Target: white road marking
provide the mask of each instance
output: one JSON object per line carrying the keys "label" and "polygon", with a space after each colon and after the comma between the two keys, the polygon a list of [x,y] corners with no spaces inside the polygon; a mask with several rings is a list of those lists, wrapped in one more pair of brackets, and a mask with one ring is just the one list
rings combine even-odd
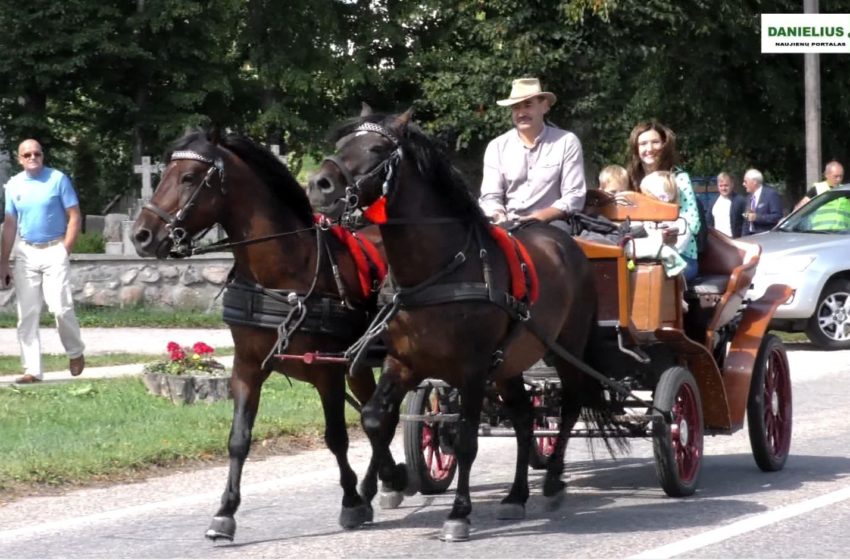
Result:
{"label": "white road marking", "polygon": [[850,499],[850,487],[845,487],[839,490],[805,501],[783,507],[747,518],[740,521],[675,542],[631,556],[630,559],[651,559],[670,558],[718,543],[764,527]]}

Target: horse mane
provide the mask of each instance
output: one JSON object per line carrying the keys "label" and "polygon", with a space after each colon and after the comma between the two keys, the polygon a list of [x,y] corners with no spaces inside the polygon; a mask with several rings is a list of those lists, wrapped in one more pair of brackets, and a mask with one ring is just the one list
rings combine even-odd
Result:
{"label": "horse mane", "polygon": [[[218,145],[234,154],[246,163],[269,188],[281,203],[292,210],[297,216],[309,223],[313,221],[313,211],[305,191],[280,159],[268,150],[247,137],[235,134],[229,134],[220,139]],[[218,157],[217,146],[210,141],[209,132],[202,130],[196,130],[175,141],[166,157],[167,162],[173,151],[191,149],[211,159]]]}
{"label": "horse mane", "polygon": [[409,122],[402,132],[394,124],[398,115],[374,113],[345,121],[331,133],[330,140],[336,142],[355,131],[359,125],[367,122],[377,124],[394,133],[399,139],[405,157],[410,157],[415,163],[420,174],[431,183],[434,189],[448,204],[454,210],[459,211],[464,218],[484,224],[488,221],[471,191],[465,179],[457,168],[452,165],[448,155],[415,124]]}

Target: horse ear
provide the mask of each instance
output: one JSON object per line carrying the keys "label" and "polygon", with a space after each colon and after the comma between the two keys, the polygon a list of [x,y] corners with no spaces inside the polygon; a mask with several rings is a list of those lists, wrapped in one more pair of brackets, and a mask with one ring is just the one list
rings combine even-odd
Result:
{"label": "horse ear", "polygon": [[373,114],[373,111],[370,105],[369,105],[365,102],[361,102],[361,110],[360,117],[365,117],[370,115]]}
{"label": "horse ear", "polygon": [[400,130],[404,130],[409,123],[412,117],[413,113],[413,109],[412,107],[397,117],[394,122],[394,127]]}
{"label": "horse ear", "polygon": [[212,144],[216,145],[220,144],[222,134],[221,133],[221,128],[217,125],[213,125],[209,130],[207,134],[207,138]]}

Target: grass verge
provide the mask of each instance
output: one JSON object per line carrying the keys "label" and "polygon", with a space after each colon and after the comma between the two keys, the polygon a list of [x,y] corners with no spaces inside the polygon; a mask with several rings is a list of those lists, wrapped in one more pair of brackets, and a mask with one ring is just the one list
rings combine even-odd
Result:
{"label": "grass verge", "polygon": [[[132,480],[161,468],[226,459],[233,404],[230,400],[210,404],[176,405],[162,398],[149,394],[138,377],[83,382],[0,388],[0,424],[4,427],[0,442],[0,504],[22,494],[45,492],[61,486]],[[289,383],[282,375],[274,375],[266,382],[253,434],[254,450],[270,447],[276,453],[285,452],[285,443],[289,437],[302,449],[308,440],[310,445],[320,444],[324,422],[318,395],[312,386],[298,382]],[[346,413],[349,425],[356,425],[357,414],[348,406]]]}
{"label": "grass verge", "polygon": [[[115,308],[86,305],[77,305],[75,309],[81,327],[143,327],[166,328],[225,328],[220,310],[210,312],[158,309],[139,307]],[[10,313],[0,313],[0,328],[15,328],[17,323],[17,316],[14,312]],[[55,326],[53,316],[46,311],[40,317],[40,325],[44,327]]]}

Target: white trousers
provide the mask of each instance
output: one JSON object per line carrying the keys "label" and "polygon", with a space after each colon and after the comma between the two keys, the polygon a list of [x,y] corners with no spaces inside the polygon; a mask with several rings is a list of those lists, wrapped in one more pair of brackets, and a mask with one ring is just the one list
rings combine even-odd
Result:
{"label": "white trousers", "polygon": [[18,317],[18,337],[21,349],[21,360],[25,372],[39,378],[43,378],[39,329],[39,320],[43,302],[47,303],[48,309],[55,317],[56,325],[60,339],[69,358],[80,357],[84,351],[79,324],[74,311],[70,279],[70,264],[68,254],[61,242],[44,247],[37,247],[21,241],[16,244],[14,272]]}

